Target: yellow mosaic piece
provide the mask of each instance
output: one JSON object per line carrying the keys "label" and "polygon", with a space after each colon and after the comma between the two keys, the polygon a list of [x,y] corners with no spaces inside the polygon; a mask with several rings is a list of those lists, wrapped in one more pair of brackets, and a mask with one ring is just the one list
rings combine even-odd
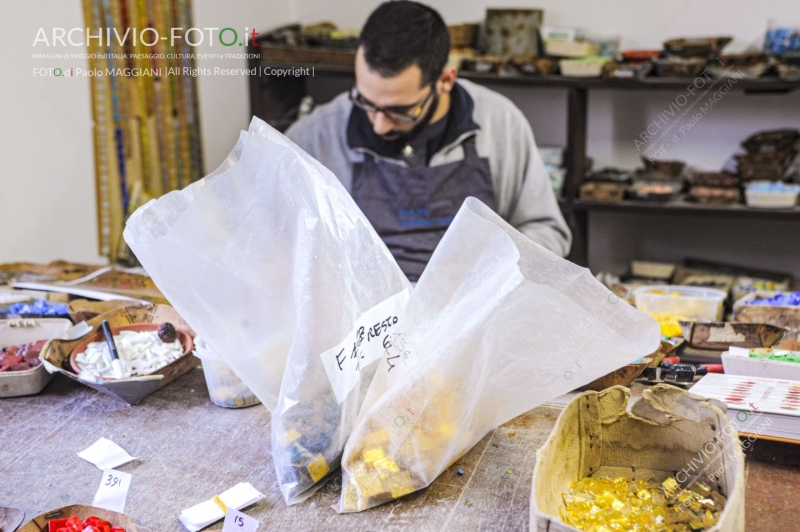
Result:
{"label": "yellow mosaic piece", "polygon": [[578,529],[589,532],[607,531],[611,532],[628,531],[655,532],[698,532],[715,526],[719,519],[719,509],[724,505],[725,497],[701,483],[693,483],[689,489],[683,489],[674,477],[670,477],[660,484],[652,480],[632,480],[620,477],[614,479],[600,478],[585,478],[570,485],[569,492],[562,494],[564,505],[558,509],[562,521]]}
{"label": "yellow mosaic piece", "polygon": [[283,434],[282,441],[282,445],[287,445],[301,437],[301,435],[296,429],[292,428]]}
{"label": "yellow mosaic piece", "polygon": [[387,472],[392,473],[399,473],[399,468],[396,462],[392,459],[384,455],[384,457],[378,460],[374,461],[372,465],[378,470]]}
{"label": "yellow mosaic piece", "polygon": [[342,502],[345,511],[359,511],[365,509],[364,500],[360,497],[355,483],[351,481],[346,484],[343,493]]}
{"label": "yellow mosaic piece", "polygon": [[379,447],[365,449],[363,453],[363,459],[367,464],[371,464],[375,462],[384,458],[385,454],[383,449]]}
{"label": "yellow mosaic piece", "polygon": [[331,471],[323,455],[319,454],[307,465],[307,469],[312,478],[313,482],[316,483],[327,475]]}
{"label": "yellow mosaic piece", "polygon": [[380,476],[377,472],[373,472],[359,478],[355,478],[355,483],[359,486],[361,494],[364,498],[376,497],[390,491],[389,487]]}
{"label": "yellow mosaic piece", "polygon": [[392,498],[398,498],[413,492],[416,488],[414,485],[410,472],[406,471],[394,474],[390,478],[391,489],[390,493]]}

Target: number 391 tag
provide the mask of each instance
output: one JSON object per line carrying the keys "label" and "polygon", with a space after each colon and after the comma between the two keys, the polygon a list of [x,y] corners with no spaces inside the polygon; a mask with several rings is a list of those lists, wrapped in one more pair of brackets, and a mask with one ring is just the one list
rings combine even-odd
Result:
{"label": "number 391 tag", "polygon": [[255,532],[259,525],[259,521],[241,512],[230,507],[227,511],[223,525],[222,532]]}
{"label": "number 391 tag", "polygon": [[111,469],[107,469],[103,471],[101,482],[94,498],[93,505],[97,507],[123,513],[128,491],[132,478],[131,474]]}

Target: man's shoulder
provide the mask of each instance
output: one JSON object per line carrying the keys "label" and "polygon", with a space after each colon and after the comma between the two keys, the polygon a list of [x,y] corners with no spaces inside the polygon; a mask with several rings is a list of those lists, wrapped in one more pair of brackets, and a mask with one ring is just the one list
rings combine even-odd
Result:
{"label": "man's shoulder", "polygon": [[459,79],[458,82],[466,91],[472,99],[475,105],[475,112],[484,112],[496,107],[500,111],[515,113],[520,112],[517,106],[506,96],[498,92],[478,84],[466,79]]}
{"label": "man's shoulder", "polygon": [[286,135],[296,143],[301,145],[310,143],[329,142],[343,135],[352,105],[349,100],[347,94],[342,93],[329,102],[318,106],[308,115],[299,119],[286,131]]}

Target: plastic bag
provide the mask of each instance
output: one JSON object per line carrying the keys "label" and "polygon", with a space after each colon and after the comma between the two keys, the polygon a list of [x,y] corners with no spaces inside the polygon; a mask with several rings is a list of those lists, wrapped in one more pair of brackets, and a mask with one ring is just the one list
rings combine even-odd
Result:
{"label": "plastic bag", "polygon": [[[411,286],[384,244],[343,186],[330,171],[256,117],[225,163],[208,177],[183,190],[170,193],[141,207],[129,219],[123,237],[168,300],[272,413],[272,452],[282,492],[288,503],[301,501],[315,484],[336,469],[376,363],[359,358],[361,366],[344,365],[342,372],[347,377],[332,388],[321,356],[354,335],[360,318],[371,318],[370,309],[401,308]],[[363,357],[367,343],[354,351]]]}
{"label": "plastic bag", "polygon": [[656,350],[660,342],[657,322],[614,296],[586,270],[560,258],[524,237],[478,200],[467,198],[436,250],[409,300],[404,329],[395,336],[399,344],[389,346],[373,379],[364,410],[346,446],[342,462],[343,486],[337,510],[341,512],[361,511],[425,487],[495,427],[547,401]]}

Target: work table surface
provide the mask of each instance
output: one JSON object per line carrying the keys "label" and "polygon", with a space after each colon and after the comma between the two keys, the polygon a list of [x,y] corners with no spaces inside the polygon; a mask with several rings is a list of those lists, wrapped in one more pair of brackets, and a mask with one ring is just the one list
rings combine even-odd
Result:
{"label": "work table surface", "polygon": [[[522,531],[528,529],[531,482],[537,449],[543,445],[561,410],[557,403],[540,406],[493,431],[426,489],[365,512],[339,515],[331,507],[338,499],[341,481],[337,476],[305,503],[287,507],[279,491],[270,453],[270,415],[262,405],[236,410],[221,409],[210,402],[202,371],[198,368],[146,398],[138,406],[130,406],[58,375],[39,395],[1,400],[0,506],[18,507],[26,512],[26,521],[44,511],[71,504],[90,504],[101,480],[101,470],[75,455],[103,436],[115,442],[138,459],[117,469],[133,474],[125,510],[141,532],[168,532],[185,530],[178,520],[179,512],[243,481],[250,483],[267,497],[245,512],[261,521],[260,531],[328,531]],[[794,531],[800,516],[794,493],[800,482],[800,446],[758,440],[746,454],[747,482],[746,505],[747,531]],[[220,522],[208,528],[222,528]]]}

